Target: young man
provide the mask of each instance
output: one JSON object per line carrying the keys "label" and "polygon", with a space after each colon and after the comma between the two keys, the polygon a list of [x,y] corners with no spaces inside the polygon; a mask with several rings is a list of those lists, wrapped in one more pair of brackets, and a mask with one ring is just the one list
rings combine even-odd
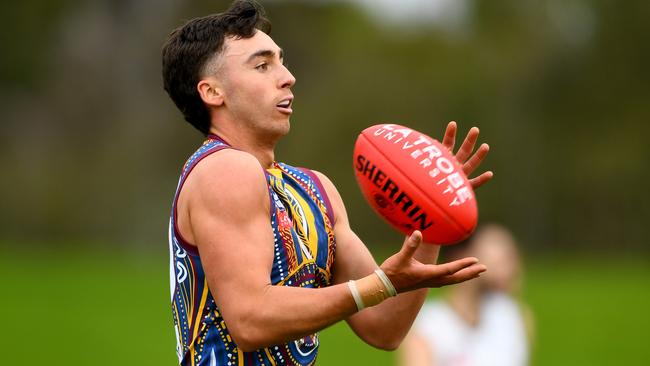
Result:
{"label": "young man", "polygon": [[[432,245],[420,245],[421,234],[416,231],[406,239],[401,250],[378,267],[366,247],[350,228],[344,205],[333,183],[321,173],[292,167],[274,160],[274,146],[289,130],[295,79],[283,64],[283,51],[268,35],[270,24],[255,1],[236,1],[226,12],[192,20],[171,33],[163,49],[163,75],[165,89],[189,122],[207,136],[207,140],[188,161],[183,170],[174,200],[169,232],[170,240],[172,305],[178,343],[178,356],[182,365],[314,365],[319,344],[317,331],[344,319],[365,342],[383,349],[395,349],[408,331],[424,300],[428,288],[462,282],[478,276],[485,268],[473,257],[435,266],[439,247]],[[474,127],[456,155],[468,174],[480,164],[488,149],[485,143],[470,157],[479,132]],[[450,123],[443,143],[451,149],[455,140],[456,126]],[[492,177],[488,171],[472,181],[477,187]]]}

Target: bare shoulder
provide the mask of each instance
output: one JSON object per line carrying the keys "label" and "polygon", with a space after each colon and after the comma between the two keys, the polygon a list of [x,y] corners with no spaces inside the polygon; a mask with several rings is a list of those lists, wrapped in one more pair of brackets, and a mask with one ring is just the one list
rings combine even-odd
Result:
{"label": "bare shoulder", "polygon": [[205,158],[197,165],[189,176],[182,193],[186,195],[189,200],[190,206],[202,206],[207,205],[217,208],[221,205],[231,205],[235,203],[239,205],[247,205],[247,203],[259,205],[261,196],[266,195],[266,181],[264,170],[256,158],[250,154],[242,151],[231,149],[226,149],[210,155]]}
{"label": "bare shoulder", "polygon": [[233,149],[226,149],[212,154],[203,159],[194,169],[192,173],[195,176],[195,180],[206,180],[210,181],[215,179],[219,180],[240,179],[244,179],[259,176],[263,176],[263,170],[257,159],[249,153]]}

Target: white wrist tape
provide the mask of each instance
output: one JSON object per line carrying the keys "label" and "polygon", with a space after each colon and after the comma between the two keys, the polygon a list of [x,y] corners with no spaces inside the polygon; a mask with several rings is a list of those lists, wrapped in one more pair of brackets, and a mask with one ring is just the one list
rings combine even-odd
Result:
{"label": "white wrist tape", "polygon": [[356,304],[358,311],[360,311],[365,308],[365,305],[357,288],[356,284],[354,280],[351,280],[347,283],[353,298]]}
{"label": "white wrist tape", "polygon": [[375,272],[378,276],[386,288],[390,296],[393,297],[397,295],[397,292],[392,283],[385,273],[380,269],[376,269]]}

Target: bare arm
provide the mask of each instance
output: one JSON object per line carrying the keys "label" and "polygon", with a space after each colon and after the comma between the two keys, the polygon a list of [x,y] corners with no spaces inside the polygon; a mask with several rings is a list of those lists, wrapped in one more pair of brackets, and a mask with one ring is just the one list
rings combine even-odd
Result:
{"label": "bare arm", "polygon": [[[484,266],[476,264],[476,258],[467,258],[438,266],[430,266],[437,263],[439,246],[430,244],[420,245],[421,235],[416,232],[405,240],[401,251],[384,262],[381,266],[401,294],[371,308],[365,309],[347,319],[350,326],[362,339],[373,346],[385,349],[396,349],[409,330],[426,297],[427,288],[442,286],[465,281],[476,277],[485,270]],[[341,283],[366,276],[376,269],[377,265],[367,248],[351,229],[343,202],[335,187],[327,177],[318,173],[333,203],[336,216],[335,233],[337,240],[337,256],[334,273],[334,283]],[[483,144],[473,153],[479,133],[479,129],[475,127],[470,130],[455,156],[463,166],[465,173],[470,176],[481,163],[489,150],[488,144]],[[447,272],[431,277],[433,280],[425,284],[421,283],[411,287],[406,284],[410,279],[401,278],[395,269],[410,266],[414,269],[425,271],[434,269]],[[446,129],[442,144],[453,151],[456,138],[457,127],[455,122],[450,122]],[[493,174],[488,171],[470,180],[473,188],[477,188],[491,179]]]}
{"label": "bare arm", "polygon": [[[259,162],[252,156],[241,151],[226,150],[206,157],[187,179],[179,198],[179,227],[186,239],[197,245],[210,289],[235,341],[243,351],[249,351],[310,335],[340,320],[346,319],[358,310],[346,284],[340,283],[326,288],[312,289],[271,285],[270,280],[274,239],[269,216],[269,200],[265,177]],[[418,233],[405,242],[401,251],[386,261],[382,267],[400,292],[455,283],[474,277],[485,268],[475,264],[477,259],[466,259],[439,266],[425,264],[413,258],[422,237]],[[337,255],[337,271],[344,274],[338,278],[357,278],[357,274],[377,267],[367,250],[346,223],[341,230],[335,227],[338,242],[342,244]],[[383,326],[396,313],[404,313],[403,318],[414,317],[426,291],[425,290],[387,300],[388,312],[368,312],[355,318],[371,320],[351,320],[351,323],[366,324],[353,327],[365,339],[374,331],[388,332]],[[421,249],[424,263],[436,261],[437,249]],[[395,348],[398,343],[373,343],[383,348]],[[411,320],[404,331],[398,332],[401,339],[410,326]],[[410,296],[418,305],[407,304]]]}
{"label": "bare arm", "polygon": [[[462,282],[476,277],[485,270],[484,266],[478,264],[477,258],[466,258],[441,265],[433,265],[437,259],[439,246],[431,245],[420,245],[422,236],[417,230],[413,235],[407,237],[400,251],[385,261],[380,267],[389,277],[400,294],[396,297],[388,299],[379,305],[364,309],[346,319],[350,326],[357,335],[369,344],[382,349],[393,350],[397,348],[409,330],[423,303],[427,293],[427,288],[436,287]],[[378,266],[367,248],[351,229],[342,199],[329,179],[317,172],[332,202],[335,215],[335,234],[337,241],[337,249],[334,273],[334,283],[339,284],[364,277],[372,273]],[[404,272],[402,268],[409,268],[409,272]]]}
{"label": "bare arm", "polygon": [[265,176],[257,160],[249,154],[233,150],[225,150],[208,157],[197,166],[186,182],[181,197],[186,204],[187,210],[183,212],[189,216],[189,227],[186,231],[188,241],[196,243],[210,288],[235,341],[242,350],[249,351],[309,335],[354,313],[356,306],[346,285],[333,286],[321,289],[310,289],[270,285],[270,275],[273,258],[273,237],[269,214],[269,199]]}

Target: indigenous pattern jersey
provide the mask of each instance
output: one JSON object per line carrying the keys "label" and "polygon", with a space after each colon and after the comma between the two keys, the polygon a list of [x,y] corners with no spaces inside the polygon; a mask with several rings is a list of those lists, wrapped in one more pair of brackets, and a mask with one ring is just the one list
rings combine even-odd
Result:
{"label": "indigenous pattern jersey", "polygon": [[[176,225],[176,206],[180,190],[192,169],[205,157],[230,146],[216,136],[210,135],[200,148],[193,154],[184,166],[174,198],[169,228],[170,266],[170,278],[172,309],[177,341],[177,353],[181,365],[231,366],[246,365],[314,365],[319,345],[318,334],[251,352],[242,352],[233,341],[215,300],[220,294],[210,292],[197,248],[183,240]],[[335,243],[333,232],[333,212],[325,192],[318,178],[309,170],[296,168],[280,163],[274,163],[272,168],[265,171],[270,199],[270,220],[274,236],[274,253],[270,280],[273,285],[315,288],[328,286],[330,282],[330,273],[334,259]]]}

